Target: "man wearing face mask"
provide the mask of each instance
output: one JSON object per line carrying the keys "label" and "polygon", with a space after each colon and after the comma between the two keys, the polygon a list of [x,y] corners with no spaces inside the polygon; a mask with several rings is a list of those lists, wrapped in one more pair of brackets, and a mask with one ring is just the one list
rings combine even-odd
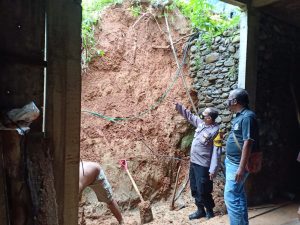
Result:
{"label": "man wearing face mask", "polygon": [[190,154],[190,169],[189,173],[190,177],[190,186],[192,195],[195,199],[195,203],[197,207],[197,211],[189,215],[189,220],[197,219],[204,217],[210,218],[214,217],[213,209],[215,205],[212,196],[213,184],[212,180],[216,175],[220,160],[221,148],[219,145],[214,148],[214,139],[218,133],[219,127],[215,120],[218,116],[218,111],[213,108],[206,108],[200,116],[192,114],[191,112],[182,105],[177,103],[176,106],[176,110],[189,122],[196,128]]}
{"label": "man wearing face mask", "polygon": [[258,148],[258,127],[255,113],[248,108],[249,100],[248,94],[246,90],[239,88],[230,92],[228,99],[228,106],[231,111],[236,114],[236,115],[231,122],[232,127],[226,142],[226,157],[225,161],[226,173],[226,180],[224,194],[225,203],[226,205],[230,222],[230,225],[248,225],[249,223],[248,219],[247,202],[244,186],[247,177],[249,173],[245,170],[251,151]]}

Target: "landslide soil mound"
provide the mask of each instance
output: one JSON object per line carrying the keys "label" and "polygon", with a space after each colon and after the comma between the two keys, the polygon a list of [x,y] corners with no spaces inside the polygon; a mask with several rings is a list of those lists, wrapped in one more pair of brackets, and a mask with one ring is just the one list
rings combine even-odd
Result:
{"label": "landslide soil mound", "polygon": [[[130,171],[145,199],[155,202],[168,199],[172,193],[179,161],[171,158],[180,155],[179,144],[183,135],[191,129],[183,118],[177,114],[174,108],[174,102],[180,102],[189,106],[188,98],[182,82],[178,79],[166,97],[162,97],[166,92],[174,79],[177,68],[169,43],[166,25],[163,18],[149,13],[135,17],[131,14],[128,3],[108,8],[103,12],[95,34],[96,48],[105,51],[105,56],[94,58],[87,69],[82,73],[82,110],[97,112],[109,117],[116,117],[121,118],[142,115],[138,118],[115,123],[103,118],[96,117],[88,113],[82,113],[81,132],[81,159],[99,162],[102,166],[113,188],[115,197],[123,211],[137,206],[139,200],[125,171],[117,164],[120,159],[127,159]],[[179,13],[174,13],[169,19],[171,33],[174,41],[180,40],[175,45],[179,59],[182,59],[184,39],[180,39],[190,32],[187,22]],[[98,203],[87,188],[85,215],[91,220],[89,224],[98,224],[93,220],[100,218],[103,222],[107,213],[105,205]],[[188,160],[183,160],[180,180],[181,184],[188,170]],[[191,81],[185,65],[184,72],[188,85]],[[196,102],[195,92],[191,93]]]}

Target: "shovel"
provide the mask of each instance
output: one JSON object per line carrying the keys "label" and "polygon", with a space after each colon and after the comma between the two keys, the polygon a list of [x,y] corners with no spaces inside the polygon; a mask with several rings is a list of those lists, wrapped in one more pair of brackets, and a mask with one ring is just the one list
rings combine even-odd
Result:
{"label": "shovel", "polygon": [[128,169],[126,160],[120,160],[120,164],[127,173],[132,183],[134,188],[138,195],[141,201],[138,206],[139,206],[139,210],[140,214],[141,224],[149,223],[149,222],[153,221],[153,216],[151,208],[150,201],[144,201],[144,200],[139,190]]}

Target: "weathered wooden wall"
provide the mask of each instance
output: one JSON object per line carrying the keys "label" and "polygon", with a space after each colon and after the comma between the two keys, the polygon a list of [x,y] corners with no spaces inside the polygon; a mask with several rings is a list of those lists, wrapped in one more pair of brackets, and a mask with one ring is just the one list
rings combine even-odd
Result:
{"label": "weathered wooden wall", "polygon": [[[0,107],[1,111],[22,107],[33,100],[40,109],[43,103],[43,91],[44,51],[44,33],[45,5],[43,1],[34,0],[16,1],[4,0],[0,2],[0,25],[2,29],[0,37],[0,52],[1,56],[0,67]],[[22,159],[23,150],[20,146],[20,138],[15,131],[1,131],[2,143],[1,165],[5,162],[2,179],[5,179],[6,187],[2,186],[0,198],[6,197],[0,200],[1,202],[6,201],[10,207],[4,210],[6,217],[0,224],[8,224],[9,220],[13,224],[27,224],[32,223],[28,210],[25,209],[31,206],[30,194],[28,192]],[[42,122],[41,118],[32,125],[32,132],[41,132]]]}
{"label": "weathered wooden wall", "polygon": [[[31,0],[1,0],[0,5],[0,23],[2,30],[0,37],[0,109],[2,113],[14,108],[19,108],[33,100],[41,111],[44,101],[44,68],[46,68],[47,80],[46,89],[47,93],[46,102],[46,132],[42,133],[42,114],[31,126],[30,132],[26,137],[27,142],[26,146],[21,146],[19,142],[21,138],[15,131],[1,131],[0,154],[0,202],[1,206],[0,219],[0,225],[9,224],[10,219],[19,221],[11,224],[41,224],[45,225],[64,224],[77,224],[79,146],[80,120],[80,96],[81,82],[80,53],[81,43],[80,33],[81,27],[81,10],[80,1],[62,0],[43,1]],[[17,219],[18,211],[12,207],[20,203],[25,218]],[[24,188],[22,196],[15,192],[23,184]],[[35,222],[31,217],[37,212],[39,216]],[[45,49],[45,31],[47,35],[47,44]],[[48,185],[39,192],[41,185]],[[8,199],[9,207],[4,206]],[[44,60],[45,51],[48,59]],[[24,158],[25,148],[27,153]],[[15,173],[9,173],[13,169]],[[31,209],[26,211],[26,207]]]}

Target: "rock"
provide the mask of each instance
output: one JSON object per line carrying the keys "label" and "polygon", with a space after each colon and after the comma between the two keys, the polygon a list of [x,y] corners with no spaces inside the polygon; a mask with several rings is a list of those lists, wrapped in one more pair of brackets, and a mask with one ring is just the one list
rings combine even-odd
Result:
{"label": "rock", "polygon": [[203,76],[203,72],[202,71],[198,71],[196,76],[199,78],[201,78]]}
{"label": "rock", "polygon": [[230,112],[232,111],[226,110],[222,112],[222,116],[223,115],[227,116],[233,114]]}
{"label": "rock", "polygon": [[[227,123],[231,121],[232,116],[230,115],[228,116],[224,116],[222,117],[222,121],[223,123]],[[226,127],[229,128],[231,127]],[[230,125],[229,124],[229,126],[230,126]]]}
{"label": "rock", "polygon": [[190,75],[190,77],[195,78],[196,77],[196,73],[195,72],[191,72]]}
{"label": "rock", "polygon": [[224,110],[226,108],[224,104],[220,104],[215,107],[220,110]]}
{"label": "rock", "polygon": [[223,62],[220,62],[220,61],[216,63],[217,68],[218,67],[223,65]]}
{"label": "rock", "polygon": [[219,36],[217,36],[214,41],[215,43],[219,43],[221,39],[221,37]]}
{"label": "rock", "polygon": [[231,30],[227,30],[223,32],[223,36],[227,37],[232,35],[232,31]]}
{"label": "rock", "polygon": [[191,67],[196,65],[196,60],[192,60],[191,59],[190,64]]}
{"label": "rock", "polygon": [[240,51],[239,50],[234,54],[233,58],[238,59],[239,59],[239,55]]}
{"label": "rock", "polygon": [[207,102],[206,107],[214,107],[214,104],[212,103],[208,103]]}
{"label": "rock", "polygon": [[209,103],[212,102],[213,98],[208,96],[206,96],[204,100],[205,103]]}
{"label": "rock", "polygon": [[229,80],[233,82],[235,82],[237,80],[237,76],[235,75],[231,75],[233,76],[230,76]]}
{"label": "rock", "polygon": [[204,81],[202,84],[203,87],[207,87],[211,84],[207,81]]}
{"label": "rock", "polygon": [[223,79],[218,79],[217,81],[216,79],[216,84],[222,84],[223,83]]}
{"label": "rock", "polygon": [[231,89],[229,87],[225,87],[221,89],[223,90],[221,91],[225,92],[229,92]]}
{"label": "rock", "polygon": [[191,67],[190,68],[191,73],[192,72],[197,71],[198,67],[197,66],[193,66]]}
{"label": "rock", "polygon": [[226,47],[222,46],[219,46],[219,52],[223,52],[226,51]]}
{"label": "rock", "polygon": [[217,76],[213,76],[213,75],[209,77],[208,78],[209,83],[210,82],[215,82],[213,81],[217,80]]}
{"label": "rock", "polygon": [[216,123],[221,123],[222,120],[220,116],[218,116],[215,120]]}
{"label": "rock", "polygon": [[206,56],[205,58],[205,62],[207,63],[211,63],[216,62],[219,58],[219,53],[213,52],[215,53],[212,53]]}
{"label": "rock", "polygon": [[195,45],[197,41],[197,39],[194,39],[191,43],[191,45]]}
{"label": "rock", "polygon": [[212,73],[217,73],[221,71],[219,70],[221,69],[217,68],[213,70],[212,69]]}
{"label": "rock", "polygon": [[240,36],[236,36],[232,39],[232,43],[239,43],[240,41]]}
{"label": "rock", "polygon": [[207,46],[205,45],[201,47],[200,50],[201,51],[203,51],[207,49]]}
{"label": "rock", "polygon": [[195,84],[194,87],[197,91],[198,90],[201,88],[201,85],[199,84]]}
{"label": "rock", "polygon": [[237,84],[234,83],[231,87],[232,90],[238,88]]}
{"label": "rock", "polygon": [[206,65],[206,69],[211,70],[212,70],[216,67],[212,64],[208,64],[210,65]]}
{"label": "rock", "polygon": [[231,53],[235,53],[236,50],[234,46],[229,46],[228,49]]}
{"label": "rock", "polygon": [[202,94],[198,93],[197,96],[199,100],[199,101],[203,101],[204,100],[204,96]]}
{"label": "rock", "polygon": [[198,47],[194,45],[193,45],[190,50],[192,54],[193,53],[196,53],[198,49]]}
{"label": "rock", "polygon": [[205,56],[209,54],[210,54],[211,51],[209,49],[205,49],[207,50],[202,51],[201,56]]}
{"label": "rock", "polygon": [[220,97],[223,99],[227,99],[229,95],[229,93],[223,93]]}
{"label": "rock", "polygon": [[212,94],[217,95],[223,94],[222,93],[222,91],[220,90],[216,90],[212,92]]}
{"label": "rock", "polygon": [[230,41],[228,38],[226,39],[224,44],[227,46],[229,46],[227,45],[231,42]]}
{"label": "rock", "polygon": [[211,48],[212,50],[216,50],[218,47],[218,45],[212,45]]}
{"label": "rock", "polygon": [[229,59],[224,62],[224,66],[229,67],[233,66],[234,65],[235,65],[234,59],[231,58]]}
{"label": "rock", "polygon": [[223,73],[225,73],[229,71],[229,69],[228,68],[224,68],[220,71]]}
{"label": "rock", "polygon": [[221,99],[214,99],[213,102],[215,105],[218,105],[223,103],[223,100]]}

